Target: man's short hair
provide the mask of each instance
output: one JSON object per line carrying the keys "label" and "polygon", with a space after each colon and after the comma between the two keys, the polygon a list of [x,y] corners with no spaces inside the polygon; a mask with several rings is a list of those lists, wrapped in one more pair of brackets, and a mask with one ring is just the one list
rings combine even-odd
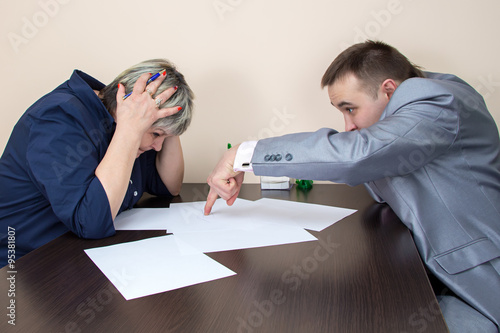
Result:
{"label": "man's short hair", "polygon": [[424,75],[418,66],[411,63],[406,57],[393,47],[383,42],[367,40],[366,42],[353,45],[342,52],[336,58],[327,69],[321,81],[321,87],[329,86],[340,80],[344,79],[348,74],[353,74],[361,81],[366,92],[376,97],[380,85],[387,79],[392,79],[400,83],[409,78],[414,77],[424,77]]}

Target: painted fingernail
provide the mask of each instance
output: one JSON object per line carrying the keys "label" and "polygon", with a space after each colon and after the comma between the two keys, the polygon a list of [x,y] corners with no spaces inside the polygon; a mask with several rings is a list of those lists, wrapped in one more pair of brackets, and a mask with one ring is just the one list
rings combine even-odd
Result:
{"label": "painted fingernail", "polygon": [[166,75],[166,71],[165,68],[162,72],[162,75],[165,76]]}
{"label": "painted fingernail", "polygon": [[178,107],[177,109],[178,111],[182,110],[182,107]]}
{"label": "painted fingernail", "polygon": [[120,88],[120,83],[118,83],[117,87]]}
{"label": "painted fingernail", "polygon": [[175,86],[174,89],[177,90],[178,88],[178,86]]}

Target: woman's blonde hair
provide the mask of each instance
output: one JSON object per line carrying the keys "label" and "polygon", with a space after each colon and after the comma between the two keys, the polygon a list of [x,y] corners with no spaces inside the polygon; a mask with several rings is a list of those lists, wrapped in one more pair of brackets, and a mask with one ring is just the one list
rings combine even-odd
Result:
{"label": "woman's blonde hair", "polygon": [[193,109],[193,103],[194,95],[182,74],[176,70],[175,65],[165,59],[153,59],[144,61],[125,70],[100,92],[100,98],[108,111],[114,113],[116,110],[116,96],[118,88],[118,83],[124,85],[127,93],[131,92],[135,83],[140,76],[145,73],[155,74],[166,69],[166,77],[159,87],[154,97],[169,88],[177,86],[177,90],[170,99],[161,105],[162,108],[177,106],[181,106],[182,110],[173,115],[163,118],[158,119],[153,125],[154,126],[165,128],[169,134],[178,136],[185,132],[191,121]]}

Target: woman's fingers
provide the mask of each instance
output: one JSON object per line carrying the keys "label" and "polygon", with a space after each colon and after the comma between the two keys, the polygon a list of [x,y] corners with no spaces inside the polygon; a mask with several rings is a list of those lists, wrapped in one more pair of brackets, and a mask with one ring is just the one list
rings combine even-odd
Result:
{"label": "woman's fingers", "polygon": [[176,107],[163,108],[159,109],[157,113],[158,115],[158,119],[161,118],[167,117],[175,114],[182,110],[182,107],[178,106],[174,106]]}
{"label": "woman's fingers", "polygon": [[156,98],[161,98],[163,102],[165,102],[171,98],[175,93],[177,90],[177,86],[173,87],[171,87],[167,89],[161,93],[156,96]]}
{"label": "woman's fingers", "polygon": [[151,75],[150,73],[145,73],[140,76],[135,83],[133,89],[133,94],[135,94],[139,95],[145,92],[146,90],[146,84]]}
{"label": "woman's fingers", "polygon": [[[165,108],[160,107],[173,96],[177,90],[177,87],[171,87],[153,97],[156,93],[159,87],[165,79],[167,75],[165,69],[152,76],[150,73],[146,73],[140,76],[135,83],[130,98],[131,102],[127,102],[128,107],[136,110],[136,112],[141,109],[144,111],[136,113],[138,117],[141,113],[143,118],[149,118],[153,122],[160,118],[171,116],[182,110],[182,107],[176,106]],[[117,106],[123,105],[125,101],[122,99],[130,96],[124,94],[126,93],[125,88],[122,84],[119,84],[117,94]]]}
{"label": "woman's fingers", "polygon": [[120,103],[123,99],[125,95],[125,88],[123,84],[119,83],[118,86],[118,88],[116,98],[117,103]]}
{"label": "woman's fingers", "polygon": [[[155,74],[149,78],[146,84],[146,92],[148,89],[151,93],[152,97],[157,91],[159,87],[166,77],[166,71],[165,69]],[[149,79],[150,80],[152,81],[150,83]]]}
{"label": "woman's fingers", "polygon": [[177,90],[177,86],[175,87],[171,87],[167,89],[161,93],[155,98],[155,102],[158,108],[160,109],[158,113],[159,113],[159,118],[161,118],[173,115],[183,109],[179,106],[175,106],[166,108],[161,108],[161,105],[167,101],[174,95]]}

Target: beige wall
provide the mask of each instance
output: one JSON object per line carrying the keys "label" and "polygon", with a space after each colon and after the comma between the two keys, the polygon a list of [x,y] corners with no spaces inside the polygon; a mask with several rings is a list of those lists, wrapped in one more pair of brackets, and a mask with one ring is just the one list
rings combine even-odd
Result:
{"label": "beige wall", "polygon": [[[313,131],[324,126],[343,130],[343,121],[339,112],[330,105],[326,93],[318,87],[323,72],[337,54],[348,45],[367,38],[383,40],[397,47],[413,61],[428,70],[455,73],[467,81],[483,94],[496,122],[500,125],[500,45],[498,16],[500,12],[500,1],[412,0],[313,1],[295,0],[206,0],[178,1],[25,0],[21,1],[3,1],[0,5],[1,38],[0,95],[2,101],[0,131],[0,146],[3,150],[14,124],[28,106],[69,77],[74,68],[80,69],[106,83],[126,67],[148,58],[165,57],[173,61],[184,74],[197,96],[194,122],[182,138],[186,162],[185,182],[203,182],[229,142],[234,144],[242,141],[300,131]],[[257,177],[247,177],[247,182],[255,182]]]}

